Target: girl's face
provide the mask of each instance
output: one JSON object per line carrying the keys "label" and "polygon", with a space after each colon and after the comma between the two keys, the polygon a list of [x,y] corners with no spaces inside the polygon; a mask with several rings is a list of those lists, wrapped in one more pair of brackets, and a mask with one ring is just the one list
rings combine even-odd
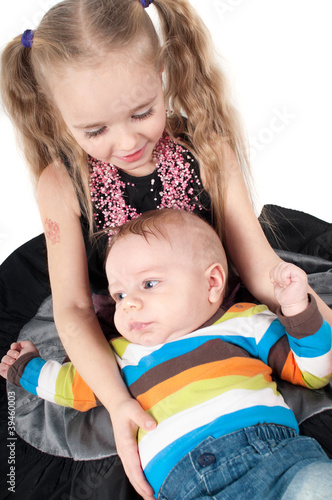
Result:
{"label": "girl's face", "polygon": [[53,75],[50,84],[55,102],[70,132],[84,151],[94,158],[109,163],[134,176],[142,176],[150,174],[156,167],[152,159],[153,149],[161,136],[165,127],[166,117],[162,85],[161,74],[151,67],[136,63],[130,58],[118,54],[109,56],[98,67],[76,68],[65,68],[61,75]]}

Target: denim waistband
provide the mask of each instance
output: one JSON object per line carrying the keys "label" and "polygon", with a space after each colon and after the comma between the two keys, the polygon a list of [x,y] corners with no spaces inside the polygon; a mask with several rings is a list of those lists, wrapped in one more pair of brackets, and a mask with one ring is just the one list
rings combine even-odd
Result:
{"label": "denim waistband", "polygon": [[[195,448],[191,451],[191,456],[199,455],[205,452],[205,448],[210,448],[212,442],[218,442],[218,459],[227,458],[234,453],[237,453],[240,448],[250,445],[254,447],[259,453],[264,453],[266,449],[267,444],[273,447],[285,439],[288,439],[297,436],[298,434],[294,429],[284,426],[272,424],[257,424],[220,437],[216,439],[212,437],[207,438]],[[219,446],[221,442],[223,446]]]}

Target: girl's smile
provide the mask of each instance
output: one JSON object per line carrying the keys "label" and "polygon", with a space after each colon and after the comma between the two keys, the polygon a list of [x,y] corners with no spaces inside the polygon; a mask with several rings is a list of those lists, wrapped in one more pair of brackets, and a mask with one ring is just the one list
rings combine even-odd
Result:
{"label": "girl's smile", "polygon": [[131,60],[129,64],[122,63],[111,54],[103,63],[93,68],[65,68],[61,75],[53,74],[50,83],[55,102],[70,132],[85,152],[96,159],[113,165],[133,176],[144,176],[150,174],[155,168],[152,156],[154,148],[165,128],[166,116],[161,76],[154,68]]}
{"label": "girl's smile", "polygon": [[135,153],[124,156],[117,157],[120,159],[118,160],[124,161],[130,163],[140,160],[144,153],[145,153],[147,147],[147,143],[144,147],[135,152]]}

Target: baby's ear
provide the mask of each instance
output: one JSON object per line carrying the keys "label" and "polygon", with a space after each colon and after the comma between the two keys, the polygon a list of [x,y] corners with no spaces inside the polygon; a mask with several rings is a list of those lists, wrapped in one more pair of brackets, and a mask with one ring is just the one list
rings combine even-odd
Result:
{"label": "baby's ear", "polygon": [[223,293],[225,288],[226,277],[224,269],[220,263],[215,263],[210,266],[206,271],[206,276],[208,280],[208,299],[211,304],[217,303],[223,297]]}

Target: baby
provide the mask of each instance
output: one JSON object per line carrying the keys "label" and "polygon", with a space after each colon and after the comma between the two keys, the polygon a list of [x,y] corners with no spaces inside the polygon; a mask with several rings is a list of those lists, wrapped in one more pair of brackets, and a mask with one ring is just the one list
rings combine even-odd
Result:
{"label": "baby", "polygon": [[[148,212],[122,226],[112,240],[106,260],[106,270],[110,294],[116,305],[114,320],[119,334],[111,343],[124,379],[132,395],[157,422],[157,427],[149,432],[140,430],[138,434],[139,453],[145,474],[158,499],[233,498],[293,499],[298,498],[330,498],[332,483],[332,463],[315,440],[298,435],[298,426],[294,415],[278,391],[272,376],[277,375],[288,381],[313,389],[325,386],[331,380],[331,330],[320,314],[313,297],[307,295],[307,278],[304,272],[292,264],[282,263],[271,271],[271,279],[280,308],[276,316],[263,305],[237,303],[227,310],[222,306],[227,278],[227,260],[221,242],[212,228],[197,216],[185,211],[165,209]],[[53,402],[85,411],[97,405],[98,401],[72,365],[42,360],[35,346],[30,341],[22,341],[12,345],[0,365],[0,373],[11,382]]]}

